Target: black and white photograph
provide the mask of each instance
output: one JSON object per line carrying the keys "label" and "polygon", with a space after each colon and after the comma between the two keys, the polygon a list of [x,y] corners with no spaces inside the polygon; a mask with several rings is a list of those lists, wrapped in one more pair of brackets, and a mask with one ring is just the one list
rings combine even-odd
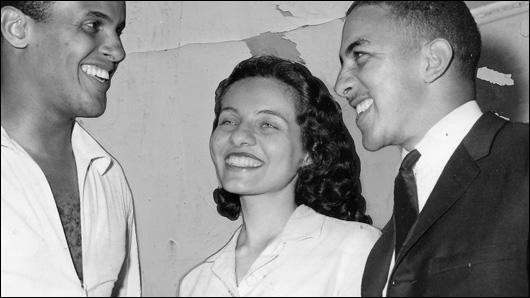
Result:
{"label": "black and white photograph", "polygon": [[529,1],[1,1],[1,297],[529,297]]}

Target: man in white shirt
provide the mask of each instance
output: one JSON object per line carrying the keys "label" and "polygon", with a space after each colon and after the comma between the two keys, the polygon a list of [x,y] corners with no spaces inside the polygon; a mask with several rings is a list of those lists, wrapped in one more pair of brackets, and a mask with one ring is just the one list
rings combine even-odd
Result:
{"label": "man in white shirt", "polygon": [[118,65],[126,56],[119,36],[125,25],[125,3],[121,1],[98,2],[72,1],[61,2],[47,1],[2,1],[1,14],[1,187],[1,296],[140,296],[140,278],[133,205],[130,189],[120,165],[76,121],[76,117],[98,117],[104,112],[111,79]]}
{"label": "man in white shirt", "polygon": [[528,191],[529,153],[528,124],[512,123],[491,113],[482,113],[475,99],[475,80],[481,47],[480,32],[467,6],[461,1],[355,1],[348,11],[343,30],[340,53],[341,67],[335,88],[338,94],[345,97],[357,112],[356,122],[361,132],[364,147],[371,152],[393,144],[403,149],[403,160],[394,184],[394,212],[381,237],[372,249],[365,268],[362,287],[362,296],[528,296]]}

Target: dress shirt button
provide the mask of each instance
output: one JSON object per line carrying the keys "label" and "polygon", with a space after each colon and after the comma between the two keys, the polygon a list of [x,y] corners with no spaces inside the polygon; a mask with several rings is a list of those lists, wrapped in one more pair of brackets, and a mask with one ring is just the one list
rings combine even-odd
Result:
{"label": "dress shirt button", "polygon": [[391,283],[392,286],[395,286],[399,283],[395,280],[392,280]]}

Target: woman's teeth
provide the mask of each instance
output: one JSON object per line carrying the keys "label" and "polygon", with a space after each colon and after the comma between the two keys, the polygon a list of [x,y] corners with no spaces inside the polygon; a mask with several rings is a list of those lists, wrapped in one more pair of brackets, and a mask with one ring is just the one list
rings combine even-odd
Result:
{"label": "woman's teeth", "polygon": [[243,156],[237,156],[231,155],[225,160],[228,165],[236,167],[248,167],[253,168],[261,166],[263,164],[261,161],[255,160],[255,159]]}

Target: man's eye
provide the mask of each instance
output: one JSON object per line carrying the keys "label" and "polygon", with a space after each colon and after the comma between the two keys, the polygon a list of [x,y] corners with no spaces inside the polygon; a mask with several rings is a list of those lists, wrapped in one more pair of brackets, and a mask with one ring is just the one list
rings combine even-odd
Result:
{"label": "man's eye", "polygon": [[93,22],[88,22],[83,24],[83,27],[85,31],[92,33],[94,33],[98,31],[100,26],[101,26],[101,23],[97,21],[91,21]]}
{"label": "man's eye", "polygon": [[357,60],[366,55],[366,53],[365,52],[355,51],[354,53],[353,51],[353,56],[355,60]]}

